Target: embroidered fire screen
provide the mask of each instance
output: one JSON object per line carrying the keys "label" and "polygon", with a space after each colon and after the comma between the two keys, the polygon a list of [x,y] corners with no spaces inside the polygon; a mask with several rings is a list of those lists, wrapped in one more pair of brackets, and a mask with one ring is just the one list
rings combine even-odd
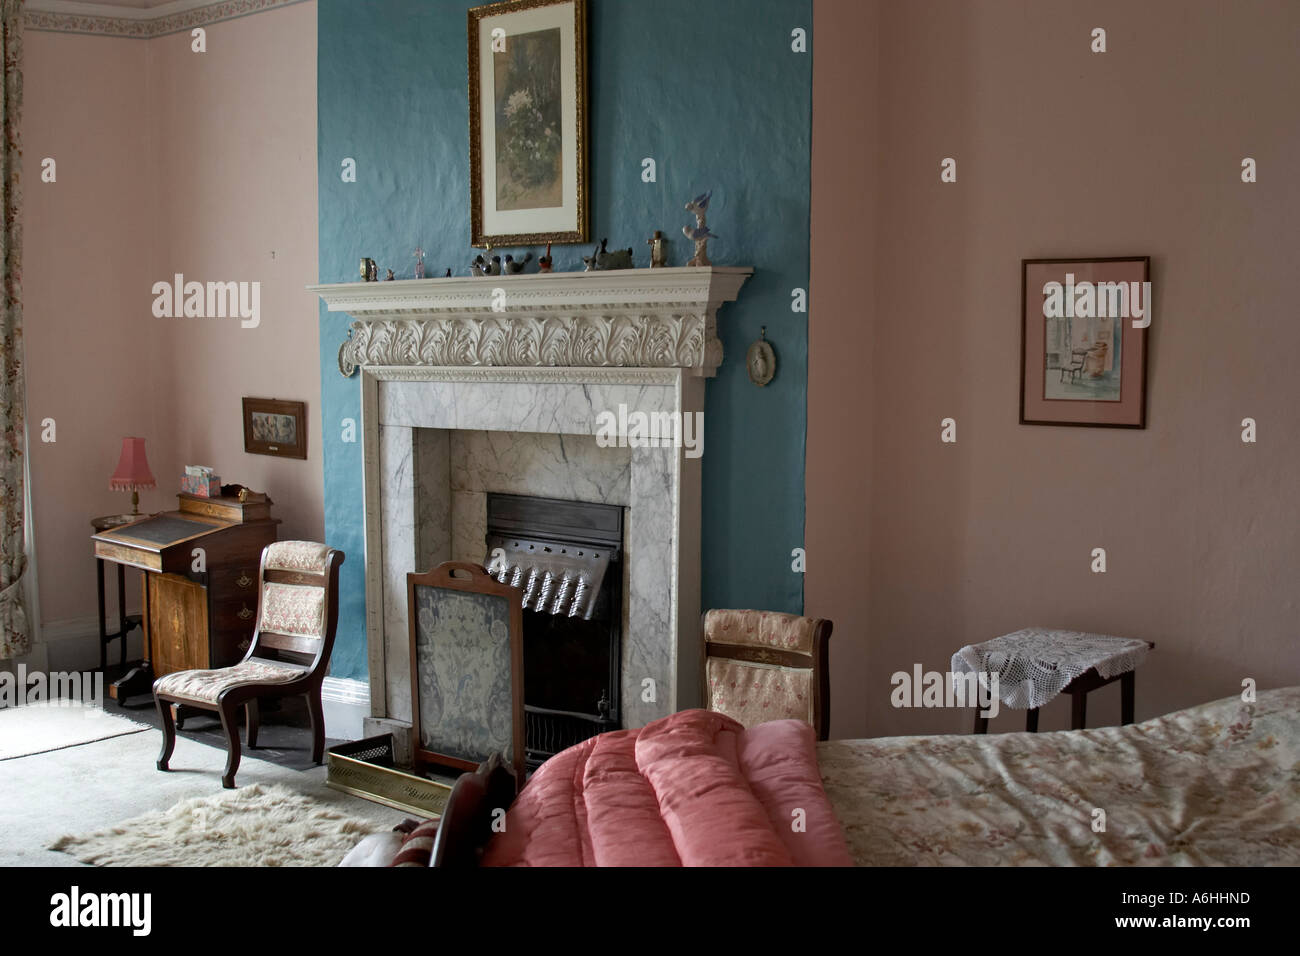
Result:
{"label": "embroidered fire screen", "polygon": [[472,770],[494,752],[500,752],[508,763],[517,766],[522,781],[523,753],[523,670],[520,590],[494,581],[483,568],[472,564],[446,563],[425,574],[408,574],[408,605],[411,639],[413,745],[417,761]]}

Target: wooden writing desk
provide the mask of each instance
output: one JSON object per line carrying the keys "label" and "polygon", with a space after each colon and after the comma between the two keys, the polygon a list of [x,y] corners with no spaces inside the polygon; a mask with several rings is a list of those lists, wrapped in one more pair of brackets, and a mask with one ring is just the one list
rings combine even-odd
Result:
{"label": "wooden writing desk", "polygon": [[203,498],[183,493],[179,495],[179,510],[158,514],[92,535],[95,557],[145,571],[142,587],[144,662],[109,687],[109,694],[121,703],[128,696],[150,693],[154,678],[179,670],[218,668],[236,663],[248,648],[255,623],[259,597],[257,585],[262,548],[276,540],[278,520],[270,517],[270,499],[242,502],[236,498]]}

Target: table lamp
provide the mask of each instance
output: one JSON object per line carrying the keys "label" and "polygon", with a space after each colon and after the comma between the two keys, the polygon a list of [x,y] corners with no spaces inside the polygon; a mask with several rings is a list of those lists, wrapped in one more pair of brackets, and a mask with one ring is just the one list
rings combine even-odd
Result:
{"label": "table lamp", "polygon": [[145,453],[145,439],[136,437],[124,437],[120,458],[116,470],[110,478],[110,489],[118,491],[130,490],[132,494],[133,515],[139,515],[139,489],[154,489],[157,485],[150,470]]}

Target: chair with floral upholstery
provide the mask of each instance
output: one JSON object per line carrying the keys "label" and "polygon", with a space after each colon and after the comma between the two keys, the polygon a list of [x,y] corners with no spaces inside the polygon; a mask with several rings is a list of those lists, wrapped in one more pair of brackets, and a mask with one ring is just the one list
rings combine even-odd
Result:
{"label": "chair with floral upholstery", "polygon": [[832,621],[777,612],[714,609],[703,615],[705,708],[731,717],[748,728],[770,720],[793,718],[812,724],[819,740],[829,739],[829,710],[828,644],[832,629]]}
{"label": "chair with floral upholstery", "polygon": [[212,670],[185,670],[164,675],[155,681],[153,691],[162,723],[163,745],[156,767],[167,772],[175,743],[174,705],[218,712],[228,741],[228,759],[222,782],[224,788],[233,788],[241,757],[238,722],[240,706],[246,709],[248,746],[255,749],[259,725],[258,701],[265,698],[306,697],[313,731],[313,761],[319,764],[323,757],[325,735],[321,691],[335,637],[338,613],[338,575],[345,553],[314,542],[286,541],[269,544],[263,551],[259,575],[260,596],[256,628],[246,656],[234,666]]}

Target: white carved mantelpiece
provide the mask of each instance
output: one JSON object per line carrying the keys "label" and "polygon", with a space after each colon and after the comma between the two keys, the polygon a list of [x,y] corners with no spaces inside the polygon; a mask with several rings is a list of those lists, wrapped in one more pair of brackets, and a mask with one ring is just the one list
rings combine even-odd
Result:
{"label": "white carved mantelpiece", "polygon": [[[700,701],[700,531],[701,465],[678,448],[599,449],[595,443],[598,415],[622,406],[652,414],[684,415],[704,411],[704,378],[713,375],[723,358],[715,321],[721,304],[734,300],[753,269],[709,267],[399,281],[313,286],[331,311],[347,312],[355,321],[339,353],[340,369],[347,376],[360,369],[364,472],[368,660],[372,716],[409,725],[411,705],[405,575],[445,560],[474,560],[470,539],[482,546],[482,530],[465,521],[466,503],[490,491],[570,498],[599,487],[602,501],[626,507],[621,702],[623,726],[634,727]],[[511,465],[473,468],[453,457],[484,446],[482,439],[449,440],[453,433],[499,435]],[[510,487],[459,488],[457,475],[477,470]],[[591,483],[564,477],[565,494],[555,493],[557,481],[582,461],[594,462]]]}
{"label": "white carved mantelpiece", "polygon": [[354,317],[349,339],[339,349],[339,369],[347,377],[363,366],[626,367],[687,369],[698,375],[713,377],[723,357],[716,331],[716,315],[721,304],[734,300],[753,269],[712,267],[650,269],[346,283],[308,287],[325,301],[330,311],[346,312]]}

